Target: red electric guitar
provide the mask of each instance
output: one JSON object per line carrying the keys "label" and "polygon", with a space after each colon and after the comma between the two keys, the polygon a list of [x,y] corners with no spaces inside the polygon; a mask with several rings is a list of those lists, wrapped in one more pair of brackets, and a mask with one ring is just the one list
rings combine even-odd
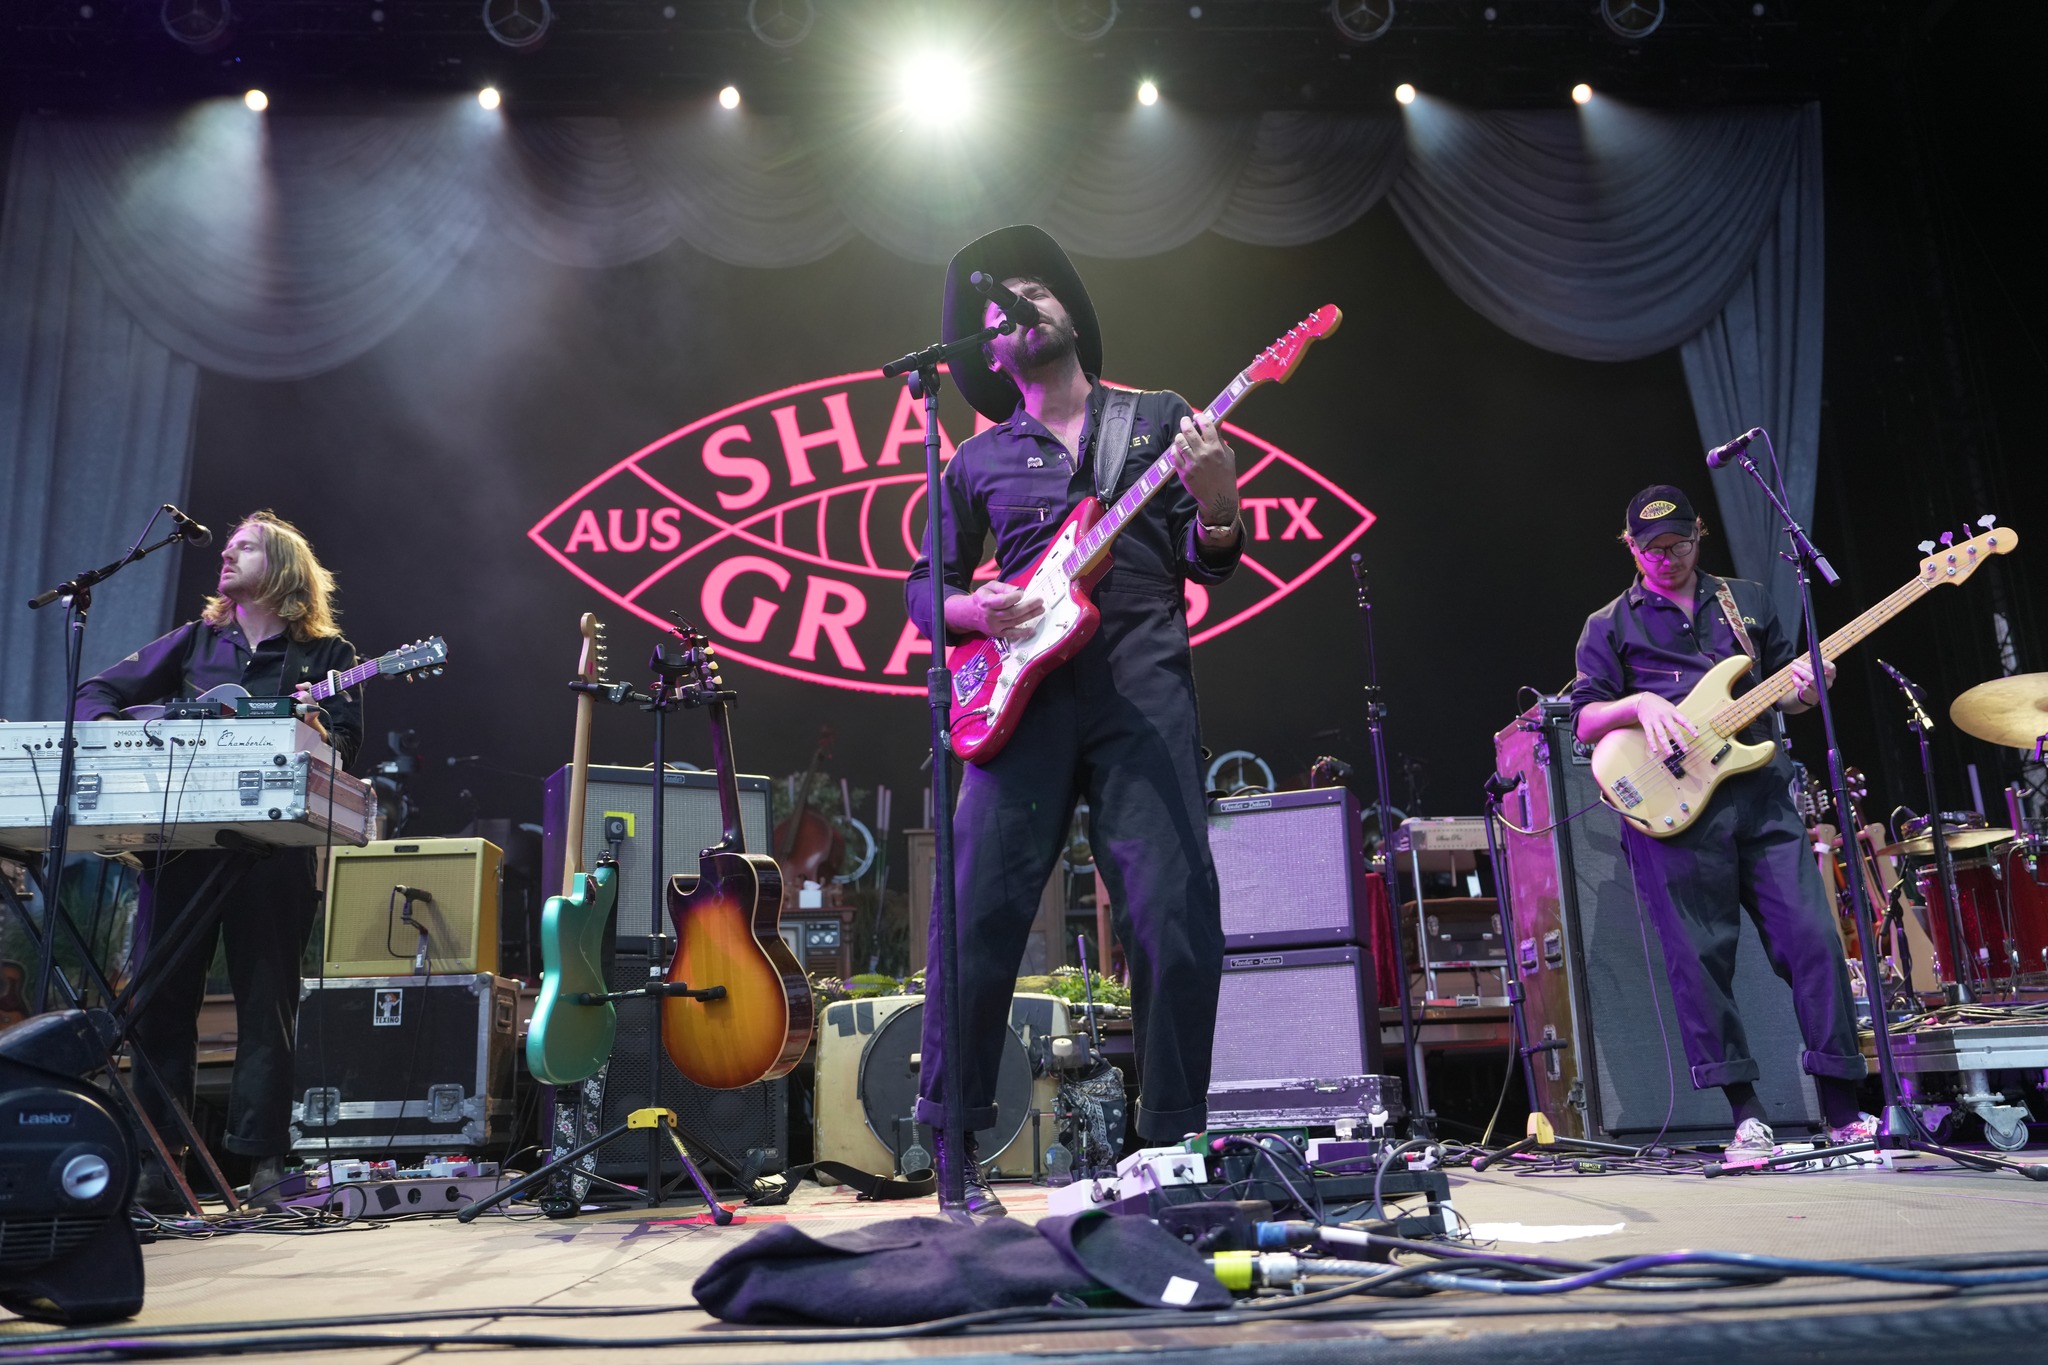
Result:
{"label": "red electric guitar", "polygon": [[[1111,565],[1110,545],[1159,490],[1177,478],[1171,449],[1161,454],[1126,493],[1108,508],[1095,496],[1085,496],[1061,526],[1050,546],[1028,570],[1010,579],[1045,609],[1013,639],[974,636],[948,650],[948,665],[953,677],[951,729],[953,751],[964,760],[984,764],[1002,750],[1041,678],[1081,649],[1097,629],[1100,615],[1089,594]],[[1312,343],[1337,331],[1342,315],[1336,305],[1325,305],[1261,352],[1204,411],[1204,417],[1217,422],[1256,387],[1268,381],[1285,382]]]}

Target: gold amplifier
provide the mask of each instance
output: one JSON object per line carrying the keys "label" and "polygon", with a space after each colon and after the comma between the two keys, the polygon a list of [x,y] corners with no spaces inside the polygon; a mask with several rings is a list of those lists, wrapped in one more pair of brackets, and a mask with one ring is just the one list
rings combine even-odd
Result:
{"label": "gold amplifier", "polygon": [[[499,915],[502,851],[486,839],[399,839],[333,849],[326,901],[322,974],[325,978],[406,975],[419,949],[419,928],[427,933],[428,968],[431,975],[497,973],[499,965]],[[416,929],[402,922],[407,890],[419,893],[409,902]]]}

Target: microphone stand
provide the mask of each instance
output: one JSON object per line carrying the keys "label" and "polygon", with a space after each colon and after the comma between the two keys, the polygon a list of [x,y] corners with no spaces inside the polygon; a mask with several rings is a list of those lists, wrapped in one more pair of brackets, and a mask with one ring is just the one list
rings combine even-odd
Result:
{"label": "microphone stand", "polygon": [[[2036,1181],[2048,1182],[2048,1165],[2027,1163],[1944,1147],[1932,1142],[1903,1098],[1890,1037],[1890,1024],[1882,988],[1875,922],[1861,875],[1848,877],[1853,914],[1857,923],[1884,1108],[1876,1138],[1772,1157],[1756,1166],[1709,1166],[1704,1173],[1711,1176],[1792,1166],[1865,1152],[1917,1151],[1944,1157],[1959,1165],[1985,1171],[2009,1170]],[[1853,810],[1826,681],[1825,666],[1808,571],[1809,566],[1831,587],[1840,579],[1791,512],[1785,501],[1745,449],[1732,452],[1734,460],[1752,477],[1780,516],[1792,549],[1785,557],[1793,564],[1801,601],[1809,660],[1828,749],[1830,778],[1838,812]],[[1953,889],[1949,893],[1949,914],[1957,914]],[[1930,815],[1938,832],[1940,817],[1937,809]]]}
{"label": "microphone stand", "polygon": [[938,1173],[941,1205],[961,1206],[965,1198],[966,1138],[958,997],[958,943],[952,817],[950,715],[952,676],[946,662],[945,587],[942,553],[944,516],[938,400],[941,388],[940,366],[958,358],[976,359],[985,342],[1015,330],[1015,324],[1007,319],[950,343],[940,342],[900,357],[883,367],[884,377],[907,375],[910,394],[923,401],[925,418],[926,489],[932,659],[927,674],[935,882],[933,908],[940,936],[938,1009],[942,1044],[943,1136],[950,1158]]}
{"label": "microphone stand", "polygon": [[1925,708],[1925,691],[1881,659],[1876,661],[1901,690],[1908,710],[1907,728],[1915,734],[1929,807],[1929,830],[1944,898],[1943,912],[1950,937],[1954,982],[1947,990],[1949,1003],[1965,1005],[1977,1002],[1973,980],[1975,965],[1965,940],[1952,854],[1938,801],[1929,738],[1935,724]]}
{"label": "microphone stand", "polygon": [[[1399,872],[1392,855],[1393,837],[1384,726],[1386,709],[1379,684],[1370,589],[1361,554],[1353,552],[1350,562],[1356,585],[1356,602],[1361,616],[1367,679],[1363,689],[1366,695],[1366,714],[1377,786],[1376,807],[1380,844],[1375,860],[1388,896],[1388,920],[1391,928],[1390,942],[1397,978],[1397,1003],[1400,1017],[1404,1060],[1412,1084],[1411,1137],[1432,1137],[1434,1116],[1431,1110],[1410,998],[1409,978],[1402,936]],[[1417,883],[1418,934],[1420,930],[1421,888]]]}

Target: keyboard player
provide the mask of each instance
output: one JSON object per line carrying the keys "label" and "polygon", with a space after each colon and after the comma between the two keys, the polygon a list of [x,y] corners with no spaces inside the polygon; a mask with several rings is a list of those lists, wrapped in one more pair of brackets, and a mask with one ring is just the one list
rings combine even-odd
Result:
{"label": "keyboard player", "polygon": [[[302,956],[318,906],[314,850],[288,849],[257,861],[223,900],[218,930],[193,947],[161,979],[131,1035],[181,1104],[193,1102],[198,1017],[217,936],[223,938],[238,1017],[237,1055],[230,1090],[225,1146],[252,1160],[251,1197],[281,1180],[289,1141],[295,1022]],[[302,532],[270,511],[258,511],[239,523],[222,550],[217,589],[198,618],[174,629],[82,684],[75,709],[78,720],[110,719],[129,706],[196,696],[222,683],[237,683],[253,696],[303,695],[308,685],[356,665],[357,655],[334,621],[334,581]],[[195,850],[150,858],[144,876],[137,935],[161,940],[188,909],[201,882],[226,854]],[[364,731],[360,687],[327,699],[316,717],[345,768],[353,764]],[[146,1164],[138,1203],[174,1205],[173,1189],[164,1172]],[[164,1097],[144,1084],[143,1099],[153,1121],[172,1139]]]}

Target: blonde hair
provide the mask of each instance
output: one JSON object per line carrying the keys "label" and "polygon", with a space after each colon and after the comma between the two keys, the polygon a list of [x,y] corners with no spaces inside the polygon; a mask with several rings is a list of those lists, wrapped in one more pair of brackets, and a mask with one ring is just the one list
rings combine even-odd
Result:
{"label": "blonde hair", "polygon": [[[257,598],[286,622],[291,639],[300,643],[341,634],[332,602],[335,586],[333,575],[319,562],[307,537],[295,526],[266,508],[250,514],[238,523],[231,535],[246,529],[255,531],[267,565]],[[212,596],[206,603],[202,618],[212,625],[224,625],[233,619],[234,603],[223,596]]]}

